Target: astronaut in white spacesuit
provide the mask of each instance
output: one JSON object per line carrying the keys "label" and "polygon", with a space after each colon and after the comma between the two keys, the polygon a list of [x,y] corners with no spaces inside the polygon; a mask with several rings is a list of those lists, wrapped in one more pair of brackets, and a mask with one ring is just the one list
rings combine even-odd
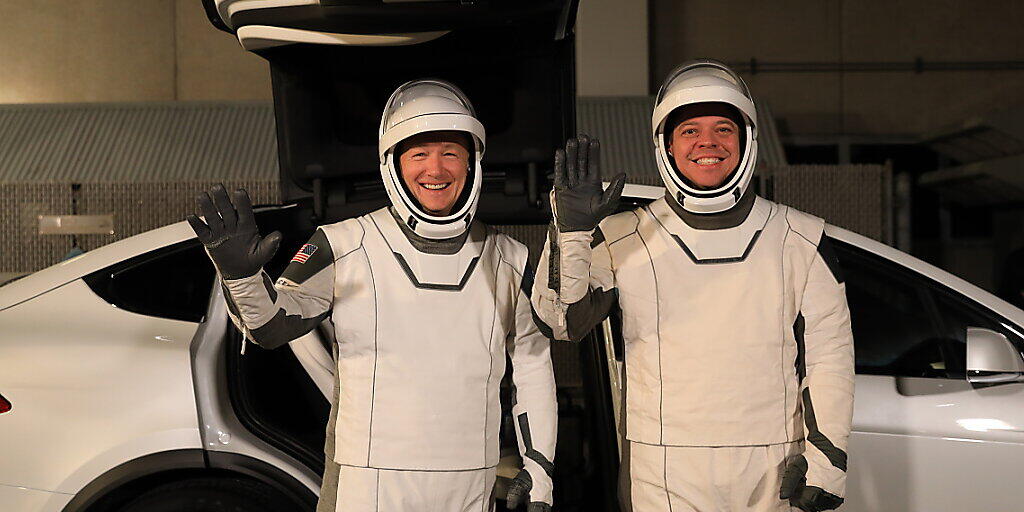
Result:
{"label": "astronaut in white spacesuit", "polygon": [[530,512],[550,511],[557,414],[549,342],[534,323],[529,299],[534,271],[527,264],[527,247],[474,219],[481,186],[485,133],[465,95],[452,84],[434,79],[405,83],[393,93],[383,113],[379,135],[380,169],[392,206],[352,219],[319,227],[274,284],[262,268],[278,247],[280,233],[259,236],[247,194],[239,189],[230,198],[222,186],[197,198],[206,223],[191,215],[189,219],[219,271],[232,319],[246,338],[268,349],[283,345],[329,319],[336,337],[336,381],[326,444],[327,466],[318,512],[493,511],[495,472],[499,460],[500,386],[507,354],[512,361],[514,423],[525,467],[509,486],[509,508],[526,501]]}
{"label": "astronaut in white spacesuit", "polygon": [[659,91],[651,123],[656,155],[667,195],[645,207],[613,215],[623,183],[621,175],[602,193],[598,142],[581,135],[556,155],[556,181],[552,196],[554,219],[539,266],[532,299],[540,319],[550,326],[556,339],[578,341],[618,305],[621,310],[626,369],[626,419],[623,470],[629,472],[632,505],[634,512],[830,510],[843,502],[853,404],[853,344],[844,282],[821,219],[756,196],[748,187],[756,163],[757,115],[748,88],[734,72],[717,61],[695,61],[676,68]]}

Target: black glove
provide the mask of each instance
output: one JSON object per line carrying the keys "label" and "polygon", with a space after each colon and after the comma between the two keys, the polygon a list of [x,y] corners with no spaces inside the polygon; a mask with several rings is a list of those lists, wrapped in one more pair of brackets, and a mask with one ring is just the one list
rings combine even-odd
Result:
{"label": "black glove", "polygon": [[568,140],[564,151],[560,149],[556,151],[554,167],[554,196],[557,225],[560,232],[584,231],[593,230],[603,218],[615,211],[624,186],[625,174],[621,173],[614,177],[607,190],[602,192],[600,168],[600,145],[597,139],[592,139],[585,135],[581,135],[577,138]]}
{"label": "black glove", "polygon": [[807,461],[803,455],[799,455],[788,464],[783,477],[780,492],[780,499],[789,501],[791,505],[807,512],[817,512],[836,509],[844,502],[843,498],[834,495],[818,487],[806,485],[806,473],[808,469]]}
{"label": "black glove", "polygon": [[551,505],[543,502],[529,502],[529,494],[532,488],[532,479],[527,470],[522,469],[512,481],[509,485],[506,497],[506,506],[509,510],[513,510],[523,503],[529,503],[527,507],[527,512],[551,512]]}
{"label": "black glove", "polygon": [[244,189],[235,189],[230,200],[223,185],[216,185],[208,192],[201,193],[197,197],[198,209],[205,218],[205,223],[195,215],[187,215],[187,220],[207,250],[224,279],[238,279],[252,276],[258,273],[266,262],[270,260],[276,251],[281,241],[281,234],[276,231],[261,239],[256,224],[249,196]]}

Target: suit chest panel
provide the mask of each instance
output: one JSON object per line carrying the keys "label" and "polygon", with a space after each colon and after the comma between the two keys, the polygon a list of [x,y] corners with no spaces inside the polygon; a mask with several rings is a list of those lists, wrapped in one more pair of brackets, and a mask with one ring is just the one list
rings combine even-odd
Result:
{"label": "suit chest panel", "polygon": [[704,343],[715,340],[728,344],[763,344],[766,332],[778,336],[792,308],[786,305],[794,296],[787,278],[784,245],[787,230],[785,222],[775,217],[764,223],[749,248],[741,247],[744,257],[722,261],[695,261],[693,252],[684,248],[685,240],[696,243],[693,238],[671,233],[651,216],[641,216],[637,232],[610,246],[623,315],[624,336],[627,340],[660,341],[680,345],[700,340]]}
{"label": "suit chest panel", "polygon": [[341,357],[373,353],[379,367],[382,360],[399,373],[411,368],[428,366],[441,375],[445,372],[486,379],[494,370],[495,356],[503,350],[503,341],[512,328],[515,299],[512,274],[501,267],[492,240],[488,240],[469,272],[443,287],[429,286],[439,276],[421,273],[410,275],[409,267],[433,258],[452,260],[456,255],[409,255],[399,258],[380,233],[371,227],[367,230],[362,249],[364,255],[359,265],[339,269],[335,313]]}

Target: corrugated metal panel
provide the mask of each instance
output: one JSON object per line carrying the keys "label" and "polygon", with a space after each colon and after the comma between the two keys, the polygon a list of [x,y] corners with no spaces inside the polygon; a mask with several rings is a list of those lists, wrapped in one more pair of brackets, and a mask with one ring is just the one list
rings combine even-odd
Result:
{"label": "corrugated metal panel", "polygon": [[788,164],[785,154],[784,149],[770,105],[767,100],[758,97],[757,102],[757,111],[758,121],[757,125],[758,133],[758,157],[761,163],[773,166],[782,166]]}
{"label": "corrugated metal panel", "polygon": [[276,180],[278,176],[274,116],[271,103],[170,103],[53,105],[0,105],[0,182],[58,182],[76,183],[99,182],[155,182],[209,180]]}
{"label": "corrugated metal panel", "polygon": [[[113,214],[115,222],[115,235],[83,235],[76,240],[84,250],[181,219],[193,208],[193,194],[216,182],[245,186],[260,204],[279,201],[273,110],[269,103],[195,103],[191,104],[70,105],[0,106],[0,199],[4,199],[0,211],[0,271],[28,271],[52,264],[72,246],[70,236],[38,236],[37,214]],[[825,217],[829,221],[881,240],[889,240],[889,206],[884,195],[891,186],[891,169],[825,166],[803,169],[767,164],[757,174],[773,177],[775,199]],[[578,106],[579,130],[602,138],[605,176],[624,171],[632,183],[662,185],[654,163],[649,136],[650,97],[581,98]],[[543,239],[523,232],[524,243]],[[71,184],[83,184],[76,192]]]}
{"label": "corrugated metal panel", "polygon": [[[44,105],[0,105],[0,182],[156,182],[236,179],[276,180],[278,172],[273,108],[270,103],[167,103]],[[657,183],[657,171],[651,146],[649,128],[653,98],[646,96],[625,97],[587,97],[579,99],[577,111],[578,131],[598,137],[602,140],[604,171],[608,177],[624,171],[634,183]],[[771,140],[764,140],[767,163],[778,165],[778,157]],[[762,131],[770,139],[775,130]]]}

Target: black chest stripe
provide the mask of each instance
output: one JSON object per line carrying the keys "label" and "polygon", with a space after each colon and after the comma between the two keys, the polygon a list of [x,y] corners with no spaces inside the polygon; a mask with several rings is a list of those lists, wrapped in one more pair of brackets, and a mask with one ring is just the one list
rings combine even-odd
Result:
{"label": "black chest stripe", "polygon": [[748,257],[760,236],[763,230],[757,230],[754,234],[741,256],[735,257],[698,259],[695,255],[677,235],[673,234],[671,236],[687,255],[694,264],[720,264],[742,262]]}
{"label": "black chest stripe", "polygon": [[465,273],[458,284],[447,284],[425,283],[420,282],[413,272],[403,256],[397,252],[393,252],[393,254],[407,276],[415,287],[422,289],[426,289],[446,291],[461,291],[468,281],[475,269],[481,257],[479,256],[474,257],[470,263]]}

